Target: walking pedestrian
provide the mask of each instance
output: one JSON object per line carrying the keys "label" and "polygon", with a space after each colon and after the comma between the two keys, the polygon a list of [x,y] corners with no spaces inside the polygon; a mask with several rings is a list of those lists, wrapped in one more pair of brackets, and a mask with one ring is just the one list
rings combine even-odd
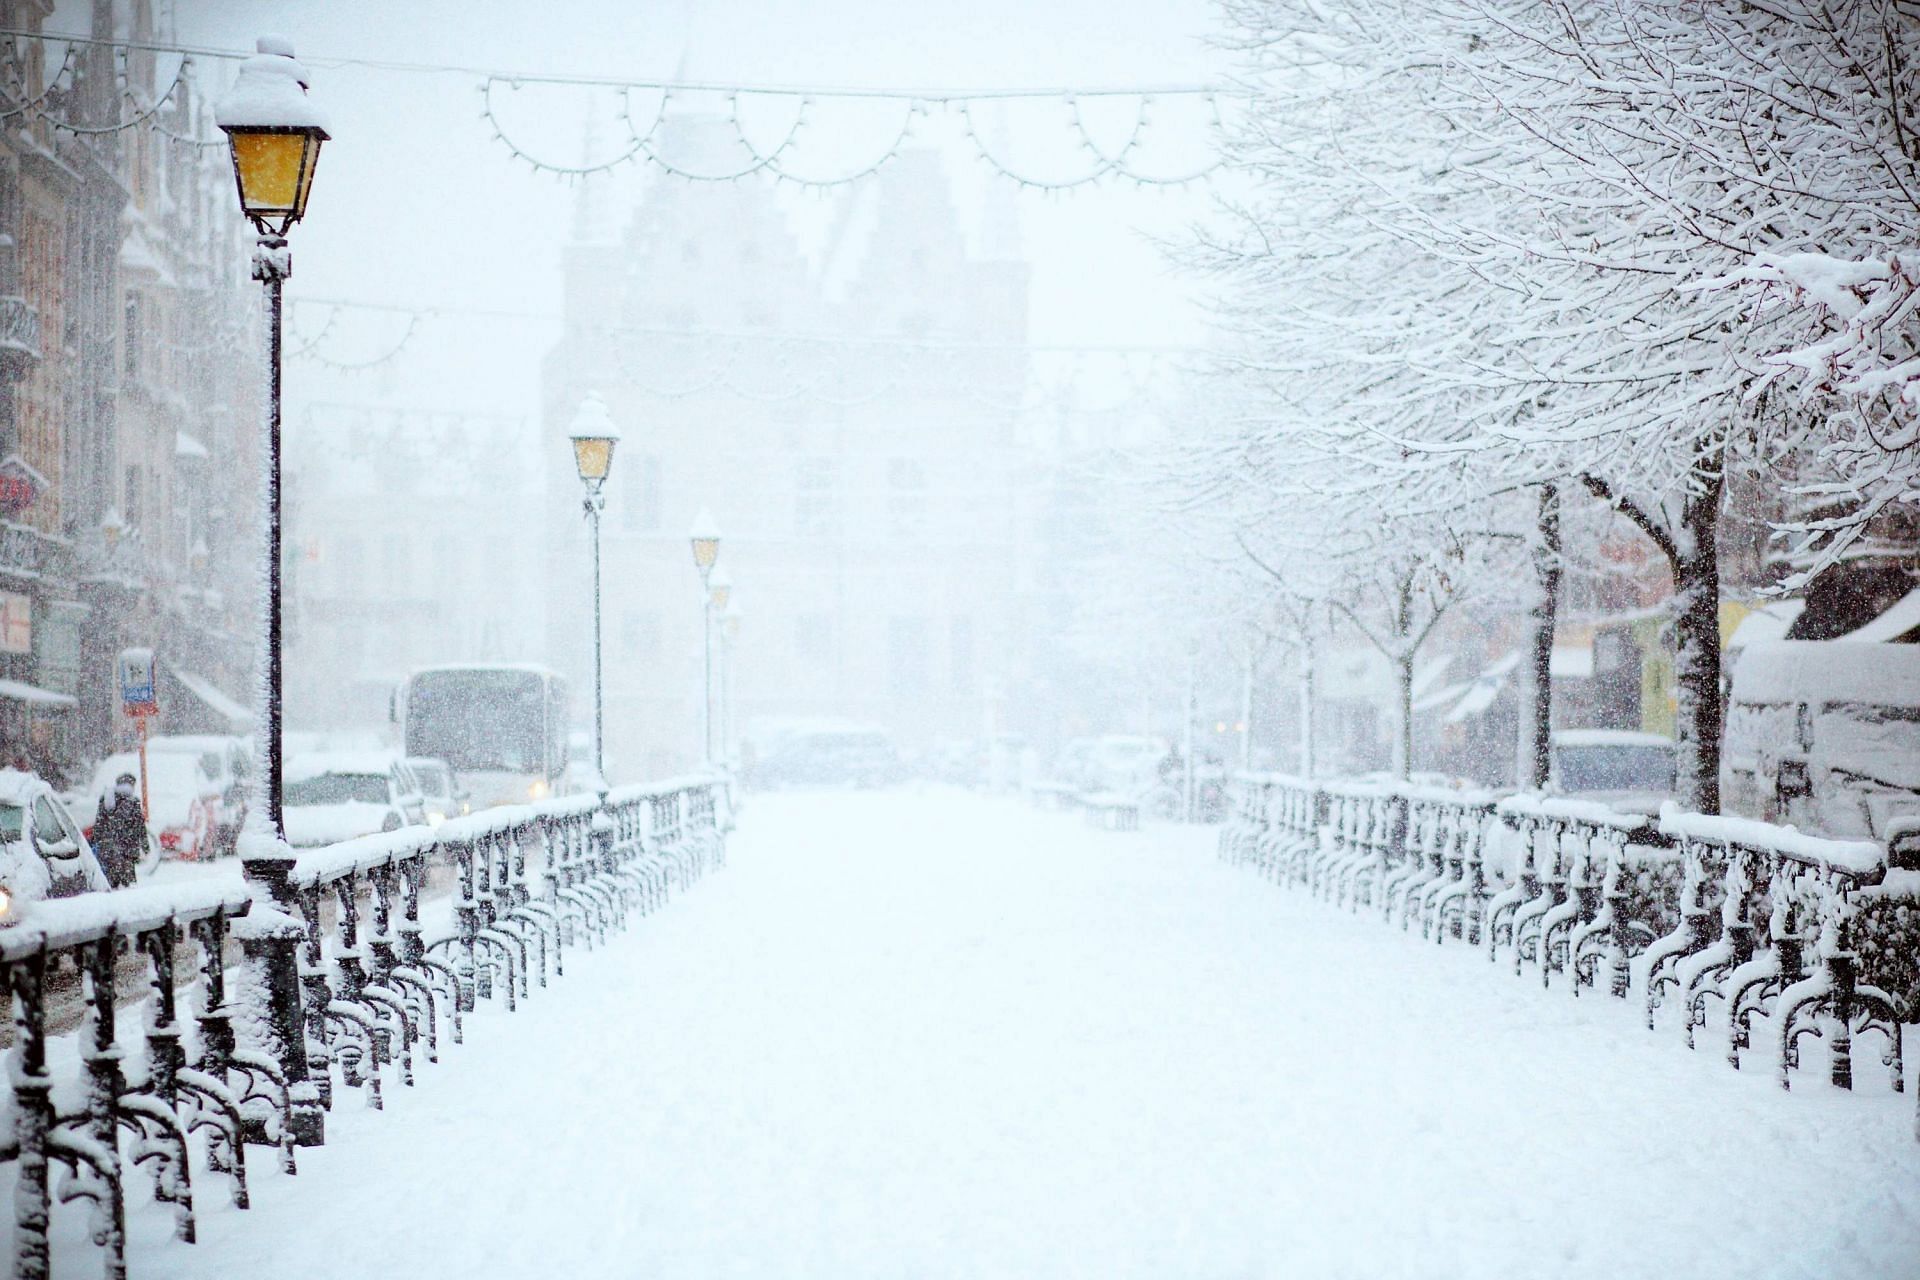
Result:
{"label": "walking pedestrian", "polygon": [[135,884],[138,865],[145,852],[148,835],[146,819],[136,794],[136,779],[132,773],[122,773],[116,780],[111,806],[104,796],[100,802],[93,830],[93,845],[96,856],[113,889]]}

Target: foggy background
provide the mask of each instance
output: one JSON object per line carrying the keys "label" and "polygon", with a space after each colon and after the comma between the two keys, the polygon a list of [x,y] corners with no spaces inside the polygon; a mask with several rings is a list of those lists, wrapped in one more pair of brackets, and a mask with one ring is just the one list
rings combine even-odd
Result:
{"label": "foggy background", "polygon": [[[307,218],[294,235],[286,403],[291,577],[290,729],[370,730],[385,720],[385,693],[415,664],[473,659],[551,662],[573,678],[575,724],[590,720],[586,538],[563,436],[582,393],[606,393],[625,436],[608,490],[608,767],[617,777],[660,773],[698,758],[699,597],[683,534],[702,505],[718,515],[743,617],[732,667],[738,731],[770,717],[841,715],[880,722],[916,751],[945,738],[1017,731],[1050,746],[1073,732],[1155,731],[1174,738],[1184,669],[1133,628],[1116,661],[1142,688],[1116,704],[1074,632],[1091,627],[1103,649],[1113,610],[1068,605],[1108,571],[1129,496],[1101,480],[1099,456],[1160,434],[1206,326],[1194,279],[1170,267],[1166,247],[1209,211],[1209,184],[1143,185],[1122,177],[1052,191],[1019,186],[979,159],[958,109],[932,109],[875,176],[809,188],[753,176],[734,183],[686,182],[641,159],[581,179],[536,171],[511,148],[544,164],[595,166],[628,146],[616,90],[537,83],[480,94],[486,72],[927,92],[1223,84],[1227,57],[1207,44],[1209,6],[1192,3],[987,5],[945,15],[933,41],[923,12],[883,3],[730,6],[577,4],[479,12],[469,5],[182,4],[155,17],[181,44],[243,49],[262,30],[290,36],[333,123]],[[1037,182],[1072,182],[1089,168],[1061,96],[988,102],[970,120],[994,154]],[[811,178],[839,179],[892,154],[900,101],[818,102],[784,163]],[[637,218],[665,209],[694,220],[744,218],[744,241],[714,234],[701,262],[664,264],[658,242],[580,268],[574,283],[631,273],[600,311],[567,285],[570,244],[626,241]],[[1197,98],[1148,103],[1148,129],[1128,161],[1155,178],[1198,172],[1216,158],[1210,108]],[[655,144],[730,166],[722,94],[676,94]],[[1017,265],[992,300],[929,269],[925,249],[888,244],[925,233],[963,264]],[[1089,134],[1117,147],[1137,115],[1133,98],[1082,106]],[[742,126],[764,147],[785,131],[792,100],[744,100]],[[712,330],[879,343],[816,350],[674,335]],[[828,475],[826,525],[790,511],[810,472]],[[951,343],[996,346],[989,369],[959,366]],[[599,333],[592,350],[567,345],[569,307]],[[625,100],[643,126],[664,104],[638,91]],[[931,529],[894,511],[928,502]]]}

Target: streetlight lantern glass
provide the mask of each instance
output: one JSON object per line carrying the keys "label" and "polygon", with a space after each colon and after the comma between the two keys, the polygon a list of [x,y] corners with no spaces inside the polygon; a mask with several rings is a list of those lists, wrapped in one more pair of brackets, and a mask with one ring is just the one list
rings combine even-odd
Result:
{"label": "streetlight lantern glass", "polygon": [[263,232],[282,235],[304,216],[321,145],[330,136],[318,128],[228,128],[228,133],[243,213]]}
{"label": "streetlight lantern glass", "polygon": [[572,441],[578,475],[585,483],[603,483],[609,474],[615,443],[615,439],[600,437],[574,437]]}
{"label": "streetlight lantern glass", "polygon": [[294,57],[290,41],[268,35],[257,42],[257,53],[243,62],[233,88],[216,107],[216,123],[228,135],[242,210],[262,234],[281,236],[304,216],[322,143],[329,139],[324,115],[307,94],[307,73]]}
{"label": "streetlight lantern glass", "polygon": [[572,424],[570,435],[578,476],[591,493],[597,493],[609,475],[615,448],[621,435],[601,397],[591,393],[584,398]]}
{"label": "streetlight lantern glass", "polygon": [[709,510],[702,508],[689,534],[694,565],[704,575],[713,569],[719,553],[721,536],[714,518]]}
{"label": "streetlight lantern glass", "polygon": [[731,576],[724,567],[714,571],[710,576],[709,583],[711,604],[716,614],[725,613],[731,596]]}

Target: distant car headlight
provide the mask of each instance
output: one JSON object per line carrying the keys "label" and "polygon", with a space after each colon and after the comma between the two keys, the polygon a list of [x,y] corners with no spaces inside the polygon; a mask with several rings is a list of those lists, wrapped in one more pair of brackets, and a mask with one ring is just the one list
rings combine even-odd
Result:
{"label": "distant car headlight", "polygon": [[430,827],[437,827],[446,821],[446,815],[438,811],[430,810],[425,814],[427,822]]}
{"label": "distant car headlight", "polygon": [[9,889],[4,886],[0,886],[0,923],[11,923],[13,916],[13,897]]}
{"label": "distant car headlight", "polygon": [[538,800],[546,798],[550,789],[548,783],[543,779],[538,779],[529,785],[529,795],[531,799]]}

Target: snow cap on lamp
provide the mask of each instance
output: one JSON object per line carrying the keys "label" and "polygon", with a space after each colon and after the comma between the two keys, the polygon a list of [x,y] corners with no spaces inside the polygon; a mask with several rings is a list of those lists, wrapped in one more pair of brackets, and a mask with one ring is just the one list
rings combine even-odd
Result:
{"label": "snow cap on lamp", "polygon": [[329,129],[326,114],[308,94],[309,78],[305,67],[294,57],[292,41],[278,35],[262,35],[256,42],[257,53],[243,61],[231,90],[220,98],[215,109],[215,123],[223,129],[246,128],[317,129],[324,133]]}

